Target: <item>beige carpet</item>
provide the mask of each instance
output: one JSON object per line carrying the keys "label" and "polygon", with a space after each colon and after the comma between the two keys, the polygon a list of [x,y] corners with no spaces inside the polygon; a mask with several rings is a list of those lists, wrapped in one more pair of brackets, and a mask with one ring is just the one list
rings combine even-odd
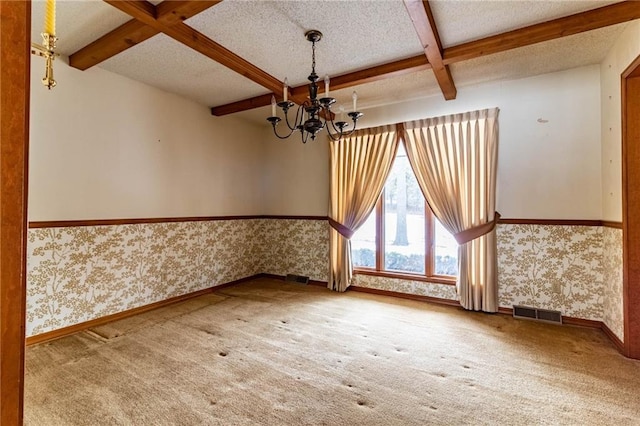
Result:
{"label": "beige carpet", "polygon": [[640,424],[640,363],[621,357],[600,331],[515,320],[509,317],[466,312],[453,308],[353,292],[338,294],[324,289],[262,279],[61,339],[28,348],[26,364],[25,421],[28,425],[385,425],[463,424],[514,425],[547,424]]}

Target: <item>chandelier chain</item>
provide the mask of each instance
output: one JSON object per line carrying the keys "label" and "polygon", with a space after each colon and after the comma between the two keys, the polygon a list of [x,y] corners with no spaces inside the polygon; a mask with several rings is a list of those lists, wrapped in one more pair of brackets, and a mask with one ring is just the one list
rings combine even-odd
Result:
{"label": "chandelier chain", "polygon": [[316,63],[315,54],[315,42],[312,42],[312,73],[315,74],[315,67]]}

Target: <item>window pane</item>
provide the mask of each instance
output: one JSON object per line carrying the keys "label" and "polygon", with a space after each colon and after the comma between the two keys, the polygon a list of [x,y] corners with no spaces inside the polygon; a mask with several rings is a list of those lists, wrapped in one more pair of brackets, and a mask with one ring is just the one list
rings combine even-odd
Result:
{"label": "window pane", "polygon": [[409,163],[403,145],[399,144],[397,156],[385,186],[385,210],[384,269],[394,271],[417,273],[425,273],[425,201]]}
{"label": "window pane", "polygon": [[442,226],[438,220],[435,220],[435,251],[434,255],[435,261],[435,268],[434,273],[437,275],[447,275],[456,276],[458,272],[457,257],[458,251],[458,247],[457,243],[451,234]]}
{"label": "window pane", "polygon": [[374,210],[363,225],[355,232],[351,239],[352,259],[354,267],[364,267],[375,268],[376,248],[376,215]]}

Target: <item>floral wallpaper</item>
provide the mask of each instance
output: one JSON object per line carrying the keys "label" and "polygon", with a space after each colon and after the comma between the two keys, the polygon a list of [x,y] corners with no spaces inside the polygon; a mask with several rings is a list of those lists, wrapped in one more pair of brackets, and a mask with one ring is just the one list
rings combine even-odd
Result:
{"label": "floral wallpaper", "polygon": [[[562,315],[599,321],[604,319],[607,324],[618,336],[622,337],[622,267],[621,262],[622,240],[621,231],[596,226],[522,225],[500,224],[497,229],[499,277],[499,306],[510,307],[516,304],[562,311]],[[456,300],[457,296],[453,286],[380,277],[356,275],[354,285],[372,288]]]}
{"label": "floral wallpaper", "polygon": [[259,226],[260,239],[263,243],[259,267],[260,272],[279,275],[295,274],[309,276],[311,280],[328,282],[329,266],[329,226],[326,220],[271,219],[270,219],[260,219]]}
{"label": "floral wallpaper", "polygon": [[[27,321],[27,335],[35,335],[180,295],[262,273],[285,275],[289,273],[309,276],[312,280],[327,281],[329,268],[329,226],[326,220],[262,218],[147,224],[30,229],[29,234]],[[618,229],[598,227],[501,224],[497,227],[500,306],[509,307],[515,304],[560,310],[563,315],[605,322],[618,337],[623,338],[622,301],[622,232]],[[354,284],[359,286],[453,300],[457,299],[455,286],[356,274]]]}
{"label": "floral wallpaper", "polygon": [[28,262],[27,335],[35,335],[82,322],[262,273],[284,275],[291,273],[309,276],[313,280],[327,281],[329,225],[323,220],[273,219],[239,219],[168,223],[31,229],[29,233]]}
{"label": "floral wallpaper", "polygon": [[259,241],[254,239],[259,224],[251,220],[191,222],[31,229],[28,235],[27,335],[34,335],[119,312],[256,274],[262,248]]}
{"label": "floral wallpaper", "polygon": [[500,306],[522,305],[561,311],[566,316],[602,321],[603,307],[602,227],[545,225],[500,225],[497,230],[498,255],[499,297]]}
{"label": "floral wallpaper", "polygon": [[622,229],[618,229],[605,227],[603,230],[603,321],[616,336],[624,342],[623,296],[623,251]]}

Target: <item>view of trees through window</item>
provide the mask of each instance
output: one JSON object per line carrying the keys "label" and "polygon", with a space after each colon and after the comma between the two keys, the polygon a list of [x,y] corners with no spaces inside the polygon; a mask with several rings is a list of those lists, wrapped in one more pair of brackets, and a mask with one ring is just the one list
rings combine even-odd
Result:
{"label": "view of trees through window", "polygon": [[[426,274],[427,255],[426,228],[433,220],[435,224],[433,233],[434,261],[432,273],[436,275],[457,275],[457,245],[454,239],[437,221],[426,207],[425,201],[409,163],[404,147],[400,144],[397,155],[384,189],[383,252],[384,265],[378,269],[394,272],[405,272],[417,274]],[[351,240],[354,267],[376,268],[376,239],[377,219],[375,210]]]}

